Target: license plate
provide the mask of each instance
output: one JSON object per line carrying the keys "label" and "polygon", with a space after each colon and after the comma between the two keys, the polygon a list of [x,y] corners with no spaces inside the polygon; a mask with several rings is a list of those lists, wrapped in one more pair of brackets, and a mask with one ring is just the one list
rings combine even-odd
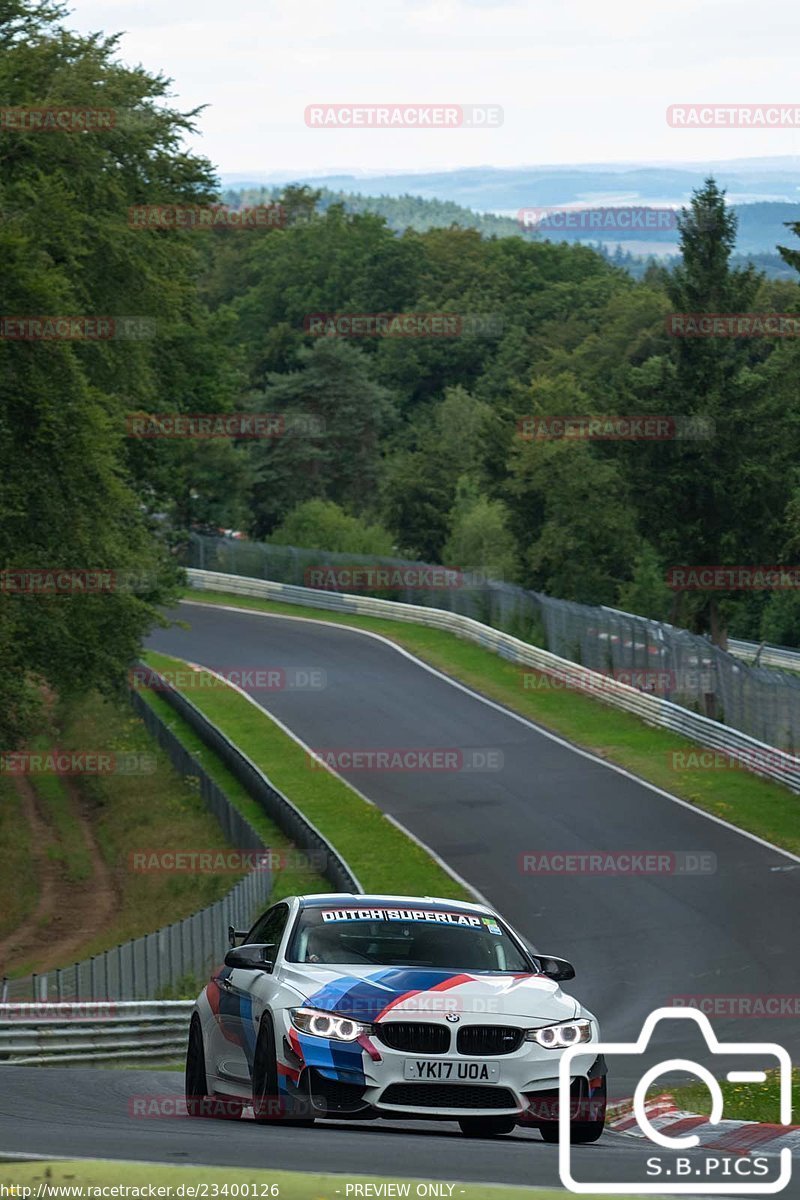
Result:
{"label": "license plate", "polygon": [[404,1075],[405,1079],[475,1083],[493,1083],[499,1080],[500,1065],[496,1062],[427,1060],[407,1059],[404,1064]]}

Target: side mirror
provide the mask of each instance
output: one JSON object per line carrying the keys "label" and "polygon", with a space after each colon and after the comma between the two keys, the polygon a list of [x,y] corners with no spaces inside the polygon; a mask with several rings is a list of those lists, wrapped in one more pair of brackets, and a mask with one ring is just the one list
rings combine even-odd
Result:
{"label": "side mirror", "polygon": [[575,976],[575,970],[572,964],[565,960],[560,958],[548,956],[537,955],[536,957],[541,965],[541,972],[549,978],[557,982],[572,980]]}
{"label": "side mirror", "polygon": [[258,970],[271,973],[274,963],[274,953],[277,947],[273,944],[246,944],[229,950],[226,954],[224,961],[225,965],[232,968],[251,970]]}
{"label": "side mirror", "polygon": [[231,924],[228,928],[228,936],[229,946],[232,948],[236,946],[236,939],[245,939],[248,931],[236,930]]}

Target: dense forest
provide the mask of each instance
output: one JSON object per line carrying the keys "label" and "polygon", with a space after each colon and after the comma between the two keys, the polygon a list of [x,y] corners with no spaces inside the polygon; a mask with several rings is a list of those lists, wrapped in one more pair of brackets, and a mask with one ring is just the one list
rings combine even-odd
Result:
{"label": "dense forest", "polygon": [[[669,313],[798,313],[799,224],[788,230],[781,256],[794,278],[777,281],[733,262],[737,221],[713,179],[697,192],[680,221],[681,258],[670,269],[652,264],[639,279],[587,246],[491,235],[457,225],[399,232],[374,212],[351,212],[302,186],[282,189],[280,221],[250,228],[134,225],[130,209],[147,205],[206,207],[222,201],[212,164],[182,148],[196,117],[168,108],[169,81],[119,64],[115,39],[69,33],[61,10],[4,0],[0,20],[0,83],[9,106],[47,94],[48,104],[101,105],[120,114],[111,127],[80,134],[0,128],[4,173],[0,184],[3,314],[146,317],[151,336],[75,340],[0,338],[0,569],[111,568],[130,582],[107,595],[21,596],[0,587],[0,714],[8,745],[32,728],[42,679],[61,691],[118,686],[141,637],[176,584],[175,550],[190,529],[234,527],[253,537],[357,553],[388,553],[472,567],[567,599],[617,605],[724,637],[726,632],[800,642],[800,606],[793,591],[734,593],[669,590],[664,573],[672,565],[790,563],[799,550],[800,496],[796,458],[800,353],[797,337],[675,337],[666,328]],[[525,417],[661,415],[691,435],[658,440],[531,439],[523,434]],[[282,437],[130,437],[132,414],[282,413]],[[308,322],[321,314],[422,314],[415,336],[384,334],[315,335]]]}

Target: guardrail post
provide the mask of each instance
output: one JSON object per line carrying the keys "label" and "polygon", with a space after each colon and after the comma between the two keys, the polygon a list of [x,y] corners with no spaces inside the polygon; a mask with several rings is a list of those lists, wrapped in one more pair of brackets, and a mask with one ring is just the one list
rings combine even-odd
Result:
{"label": "guardrail post", "polygon": [[37,973],[33,972],[31,977],[32,983],[32,998],[34,1002],[38,1000],[37,989]]}
{"label": "guardrail post", "polygon": [[57,999],[60,1003],[63,998],[62,975],[62,968],[56,968],[56,987]]}
{"label": "guardrail post", "polygon": [[5,1003],[7,1002],[8,988],[8,979],[4,976],[2,980],[2,1002]]}
{"label": "guardrail post", "polygon": [[96,974],[95,957],[94,955],[90,957],[90,987],[91,999],[93,1000],[97,999],[96,992]]}
{"label": "guardrail post", "polygon": [[131,965],[131,991],[133,1000],[137,998],[136,979],[136,968],[134,946],[134,940],[132,937],[128,944],[130,949]]}

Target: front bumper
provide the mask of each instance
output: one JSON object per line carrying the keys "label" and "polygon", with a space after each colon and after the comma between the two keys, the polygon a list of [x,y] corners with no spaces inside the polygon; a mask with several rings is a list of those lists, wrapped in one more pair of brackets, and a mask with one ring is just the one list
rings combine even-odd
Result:
{"label": "front bumper", "polygon": [[[287,1066],[292,1069],[294,1089],[312,1099],[313,1110],[319,1115],[354,1116],[369,1113],[386,1117],[453,1119],[466,1116],[512,1116],[531,1119],[541,1110],[536,1097],[549,1100],[558,1090],[558,1068],[562,1051],[545,1049],[534,1042],[523,1041],[519,1048],[506,1054],[466,1055],[450,1050],[442,1054],[414,1052],[392,1048],[370,1036],[349,1044],[299,1033],[287,1024],[284,1048]],[[489,1082],[469,1078],[429,1081],[413,1080],[406,1077],[406,1062],[454,1063],[452,1075],[470,1075],[469,1067],[485,1061],[498,1064],[497,1077]],[[573,1094],[591,1094],[590,1081],[605,1075],[605,1064],[598,1056],[592,1042],[587,1042],[586,1052],[576,1056],[572,1065]],[[598,1041],[598,1032],[593,1023],[593,1041]]]}

